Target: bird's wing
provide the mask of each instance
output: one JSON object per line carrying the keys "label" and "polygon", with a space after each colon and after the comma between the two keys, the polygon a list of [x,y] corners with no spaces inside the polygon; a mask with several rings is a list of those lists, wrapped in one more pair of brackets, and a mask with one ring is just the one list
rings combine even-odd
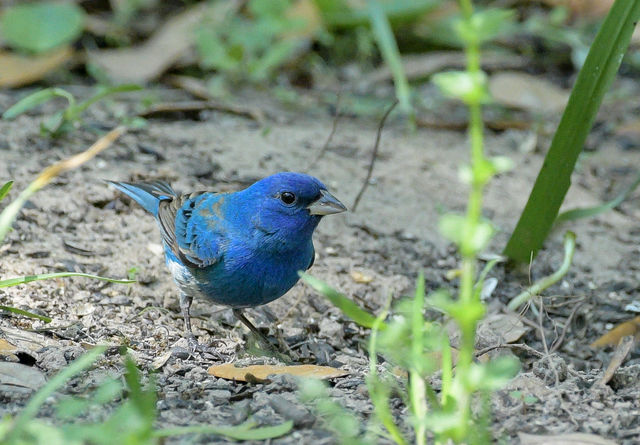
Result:
{"label": "bird's wing", "polygon": [[161,201],[158,214],[162,235],[165,242],[176,256],[187,266],[195,268],[203,268],[213,264],[220,259],[221,234],[216,228],[221,226],[215,217],[206,218],[198,212],[198,204],[204,200],[209,201],[208,194],[212,199],[216,196],[206,192],[196,192],[175,197],[171,200]]}

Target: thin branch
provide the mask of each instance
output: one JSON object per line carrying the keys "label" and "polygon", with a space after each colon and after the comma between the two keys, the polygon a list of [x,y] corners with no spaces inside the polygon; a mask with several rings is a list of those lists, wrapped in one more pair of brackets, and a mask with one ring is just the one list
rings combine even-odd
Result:
{"label": "thin branch", "polygon": [[321,150],[313,161],[311,162],[307,168],[308,171],[315,166],[320,159],[324,156],[328,149],[329,145],[333,138],[336,132],[338,122],[341,116],[340,111],[340,106],[342,95],[342,89],[337,94],[335,109],[335,115],[334,117],[331,131]]}
{"label": "thin branch", "polygon": [[371,160],[369,164],[367,175],[365,180],[355,200],[351,210],[353,212],[355,212],[358,204],[368,185],[371,178],[375,162],[377,157],[382,130],[385,122],[387,118],[398,103],[398,100],[396,99],[387,110],[382,118],[378,127],[376,139],[373,150]]}

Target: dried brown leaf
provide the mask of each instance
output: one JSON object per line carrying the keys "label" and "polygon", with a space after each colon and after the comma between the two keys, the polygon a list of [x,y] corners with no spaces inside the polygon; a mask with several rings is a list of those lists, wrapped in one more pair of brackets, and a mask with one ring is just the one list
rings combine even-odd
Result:
{"label": "dried brown leaf", "polygon": [[18,348],[14,345],[10,343],[6,340],[4,339],[0,339],[0,355],[10,354],[16,351],[17,351]]}
{"label": "dried brown leaf", "polygon": [[535,434],[517,433],[520,440],[520,445],[616,445],[616,443],[612,441],[593,434],[579,433],[574,433],[555,435],[539,435]]}
{"label": "dried brown leaf", "polygon": [[598,348],[606,346],[613,346],[618,344],[623,337],[631,335],[632,336],[638,336],[640,333],[640,316],[638,316],[633,319],[619,324],[609,331],[600,337],[589,346],[592,348]]}
{"label": "dried brown leaf", "polygon": [[519,316],[515,314],[493,314],[486,317],[480,324],[478,328],[478,332],[484,332],[488,330],[491,333],[500,337],[503,343],[513,343],[519,340],[529,329],[524,324]]}
{"label": "dried brown leaf", "polygon": [[[464,53],[460,51],[436,51],[423,54],[415,55],[406,55],[402,56],[401,60],[406,75],[409,80],[417,80],[426,78],[435,73],[447,69],[463,69],[466,65],[466,59]],[[527,64],[527,58],[505,52],[489,51],[483,54],[482,61],[482,68],[489,71],[510,69],[509,70],[524,68]],[[380,68],[375,70],[370,73],[363,76],[362,81],[367,84],[372,83],[376,83],[393,80],[393,75],[386,64]]]}
{"label": "dried brown leaf", "polygon": [[265,380],[269,375],[280,374],[287,374],[300,377],[308,377],[322,379],[330,379],[344,376],[349,373],[340,369],[325,366],[311,365],[277,366],[278,365],[255,365],[244,367],[236,367],[232,362],[227,364],[210,366],[208,373],[216,377],[244,382]]}
{"label": "dried brown leaf", "polygon": [[213,6],[208,2],[200,3],[190,7],[183,12],[173,17],[166,22],[144,43],[137,47],[112,50],[93,51],[89,53],[89,60],[103,70],[111,79],[122,82],[144,82],[157,78],[184,56],[193,45],[195,28],[206,14],[222,21],[227,17],[229,12],[237,9],[242,2],[235,0],[230,1],[218,2]]}
{"label": "dried brown leaf", "polygon": [[5,362],[0,362],[0,387],[11,388],[11,387],[26,388],[34,390],[38,389],[46,383],[46,380],[43,373],[35,368],[17,363]]}
{"label": "dried brown leaf", "polygon": [[540,112],[545,113],[562,111],[566,105],[569,97],[569,92],[542,78],[519,72],[503,72],[492,75],[489,82],[489,89],[492,96],[496,102],[505,106],[535,112]]}
{"label": "dried brown leaf", "polygon": [[621,338],[616,348],[609,364],[601,380],[596,383],[602,386],[606,385],[611,379],[620,367],[635,344],[637,337],[630,335]]}
{"label": "dried brown leaf", "polygon": [[0,52],[0,87],[17,87],[27,85],[42,79],[48,74],[70,60],[73,55],[73,50],[69,47],[63,47],[47,53],[35,56],[24,56],[4,51]]}

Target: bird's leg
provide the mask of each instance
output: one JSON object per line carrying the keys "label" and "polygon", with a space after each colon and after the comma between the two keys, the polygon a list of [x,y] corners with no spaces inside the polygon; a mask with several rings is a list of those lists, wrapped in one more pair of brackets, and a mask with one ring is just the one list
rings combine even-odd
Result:
{"label": "bird's leg", "polygon": [[280,342],[282,336],[278,335],[279,344],[288,355],[282,353],[272,344],[268,340],[246,317],[241,310],[236,308],[232,310],[235,317],[251,330],[251,331],[258,339],[270,352],[273,356],[288,364],[292,363],[292,358],[294,355],[296,360],[297,357],[284,341]]}
{"label": "bird's leg", "polygon": [[247,326],[254,335],[259,338],[259,340],[263,342],[267,346],[271,347],[271,345],[267,338],[249,321],[243,313],[241,309],[235,308],[232,309],[234,316],[246,326]]}
{"label": "bird's leg", "polygon": [[190,350],[193,352],[199,347],[198,343],[192,331],[190,316],[190,307],[192,303],[193,298],[185,293],[181,292],[180,295],[180,306],[185,326],[185,330],[187,335],[187,339]]}

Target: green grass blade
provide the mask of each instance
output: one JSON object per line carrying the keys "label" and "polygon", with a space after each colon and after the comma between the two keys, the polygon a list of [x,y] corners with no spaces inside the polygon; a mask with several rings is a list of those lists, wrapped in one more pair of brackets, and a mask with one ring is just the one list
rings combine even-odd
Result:
{"label": "green grass blade", "polygon": [[94,103],[104,98],[104,97],[118,93],[136,91],[143,89],[140,85],[134,84],[124,84],[111,87],[104,88],[94,95],[85,101],[82,102],[75,106],[68,108],[67,117],[72,120],[76,119],[81,113]]}
{"label": "green grass blade", "polygon": [[410,97],[410,93],[409,84],[404,69],[397,44],[391,26],[383,8],[376,0],[369,1],[369,11],[372,29],[377,43],[381,53],[393,76],[397,99],[403,112],[409,115],[413,113]]}
{"label": "green grass blade", "polygon": [[1,202],[3,198],[4,199],[11,189],[14,181],[7,181],[0,189],[0,200]]}
{"label": "green grass blade", "polygon": [[157,430],[153,432],[153,437],[165,437],[189,434],[212,434],[219,435],[238,440],[265,440],[279,437],[288,433],[293,427],[293,421],[287,421],[279,425],[256,428],[247,428],[247,423],[236,426],[213,426],[203,425],[183,427],[169,428]]}
{"label": "green grass blade", "polygon": [[513,311],[515,311],[523,304],[527,302],[533,297],[552,285],[556,283],[566,275],[572,263],[574,253],[576,244],[576,237],[575,233],[568,231],[564,237],[564,250],[565,252],[563,262],[558,270],[552,274],[539,280],[527,289],[511,300],[508,304],[508,308]]}
{"label": "green grass blade", "polygon": [[90,366],[106,350],[106,346],[99,346],[94,348],[82,356],[75,360],[69,365],[64,368],[57,374],[31,398],[26,406],[16,418],[8,438],[8,443],[16,443],[16,441],[29,421],[33,419],[37,413],[39,409],[52,394],[67,381],[74,376]]}
{"label": "green grass blade", "polygon": [[38,319],[46,323],[51,323],[52,319],[48,317],[40,315],[34,313],[9,306],[0,305],[0,310],[3,310],[12,313],[25,316],[32,318]]}
{"label": "green grass blade", "polygon": [[14,286],[35,281],[58,278],[73,277],[82,277],[100,280],[112,283],[127,284],[134,283],[134,280],[123,280],[104,277],[84,273],[68,272],[62,272],[60,273],[53,273],[47,274],[31,275],[1,280],[0,281],[0,288]]}
{"label": "green grass blade", "polygon": [[[299,273],[302,280],[312,287],[312,288],[326,297],[347,316],[363,327],[369,328],[373,328],[376,323],[376,317],[370,313],[362,309],[350,299],[336,291],[323,281],[304,273]],[[379,330],[385,330],[387,325],[383,323],[379,325]]]}
{"label": "green grass blade", "polygon": [[638,175],[632,184],[613,199],[598,206],[572,209],[559,214],[555,221],[556,225],[562,222],[575,220],[585,218],[592,217],[604,212],[615,208],[621,204],[640,184],[640,175]]}
{"label": "green grass blade", "polygon": [[514,261],[525,263],[538,252],[551,229],[571,182],[570,177],[601,103],[604,95],[614,78],[628,46],[635,24],[640,18],[640,0],[615,0],[594,41],[584,64],[577,78],[568,103],[527,203],[514,231],[503,253]]}
{"label": "green grass blade", "polygon": [[22,99],[5,111],[2,116],[5,119],[12,119],[39,105],[56,97],[63,97],[67,99],[70,107],[75,105],[75,98],[68,92],[59,88],[47,88],[34,93]]}

